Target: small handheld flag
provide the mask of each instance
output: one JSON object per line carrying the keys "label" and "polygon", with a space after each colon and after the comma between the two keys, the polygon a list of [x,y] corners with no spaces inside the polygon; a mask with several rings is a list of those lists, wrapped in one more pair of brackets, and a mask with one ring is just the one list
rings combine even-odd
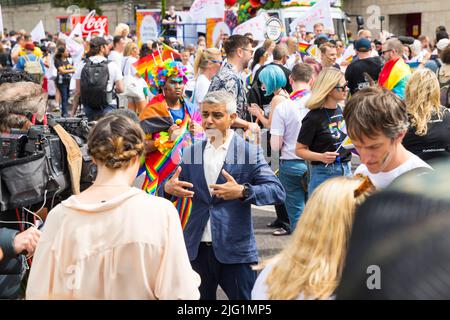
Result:
{"label": "small handheld flag", "polygon": [[298,44],[298,48],[299,52],[304,54],[308,53],[308,50],[311,46],[311,44],[307,43],[299,42]]}

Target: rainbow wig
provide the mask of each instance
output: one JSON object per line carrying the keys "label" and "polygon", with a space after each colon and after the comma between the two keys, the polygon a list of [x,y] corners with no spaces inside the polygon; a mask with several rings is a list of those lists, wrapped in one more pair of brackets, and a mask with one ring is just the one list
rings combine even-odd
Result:
{"label": "rainbow wig", "polygon": [[155,95],[157,94],[159,89],[163,87],[167,80],[172,77],[181,78],[184,84],[186,84],[188,80],[186,76],[187,70],[185,66],[181,62],[175,61],[171,59],[168,59],[163,62],[158,63],[152,66],[150,72],[152,73],[148,75],[148,82],[151,92]]}

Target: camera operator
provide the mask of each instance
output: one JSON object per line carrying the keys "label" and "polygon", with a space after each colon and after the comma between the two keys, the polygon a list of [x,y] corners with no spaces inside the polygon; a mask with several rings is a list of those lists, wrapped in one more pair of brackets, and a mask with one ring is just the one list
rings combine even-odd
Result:
{"label": "camera operator", "polygon": [[33,227],[19,233],[17,230],[5,228],[0,228],[0,299],[18,299],[20,296],[20,284],[24,274],[24,270],[23,268],[25,257],[22,253],[25,253],[29,255],[33,254],[42,232]]}
{"label": "camera operator", "polygon": [[47,96],[43,91],[41,86],[33,82],[32,78],[24,72],[2,69],[0,72],[0,127],[2,132],[9,132],[9,128],[23,128],[24,116],[33,115],[38,123],[44,121],[47,102]]}
{"label": "camera operator", "polygon": [[[20,298],[20,285],[25,272],[25,257],[22,253],[32,254],[40,237],[41,232],[35,228],[30,228],[25,230],[26,217],[22,217],[14,210],[1,211],[0,236],[0,299],[15,299]],[[34,115],[38,121],[43,121],[46,107],[46,95],[42,92],[42,87],[35,83],[30,76],[23,72],[4,69],[0,71],[0,133],[9,133],[12,129],[27,130],[32,124],[27,115]],[[16,224],[10,222],[18,220],[21,222]]]}

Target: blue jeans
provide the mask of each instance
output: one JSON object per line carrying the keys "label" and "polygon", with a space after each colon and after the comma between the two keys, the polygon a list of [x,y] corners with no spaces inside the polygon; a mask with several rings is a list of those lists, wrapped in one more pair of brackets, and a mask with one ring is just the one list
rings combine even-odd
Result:
{"label": "blue jeans", "polygon": [[280,160],[279,175],[279,179],[284,188],[285,188],[286,194],[285,206],[289,217],[291,232],[294,232],[296,226],[301,214],[303,211],[305,203],[305,193],[301,182],[304,174],[308,169],[304,160]]}
{"label": "blue jeans", "polygon": [[61,97],[61,116],[64,117],[68,117],[69,102],[68,102],[70,94],[70,83],[64,83],[64,82],[60,84],[58,82],[57,86],[59,91],[60,91]]}
{"label": "blue jeans", "polygon": [[95,109],[91,108],[88,106],[83,105],[83,109],[88,119],[88,121],[93,121],[97,120],[102,117],[108,113],[113,111],[117,109],[117,105],[108,105],[105,107],[101,109]]}
{"label": "blue jeans", "polygon": [[310,198],[315,189],[322,183],[328,179],[333,177],[342,176],[351,176],[351,172],[350,161],[343,163],[332,163],[327,166],[324,164],[311,165],[310,172],[310,181],[308,187],[308,194]]}

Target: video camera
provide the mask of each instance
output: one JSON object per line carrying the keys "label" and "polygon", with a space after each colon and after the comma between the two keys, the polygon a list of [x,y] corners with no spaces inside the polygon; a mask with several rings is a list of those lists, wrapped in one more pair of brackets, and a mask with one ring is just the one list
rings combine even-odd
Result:
{"label": "video camera", "polygon": [[33,125],[26,131],[11,129],[10,133],[0,134],[0,211],[8,210],[22,206],[32,205],[42,202],[44,195],[52,197],[65,191],[70,192],[71,183],[66,149],[53,127],[54,125],[59,124],[74,138],[82,152],[83,160],[80,186],[81,190],[86,189],[96,178],[96,167],[87,153],[87,140],[91,126],[85,118],[65,118],[49,117],[49,125]]}

